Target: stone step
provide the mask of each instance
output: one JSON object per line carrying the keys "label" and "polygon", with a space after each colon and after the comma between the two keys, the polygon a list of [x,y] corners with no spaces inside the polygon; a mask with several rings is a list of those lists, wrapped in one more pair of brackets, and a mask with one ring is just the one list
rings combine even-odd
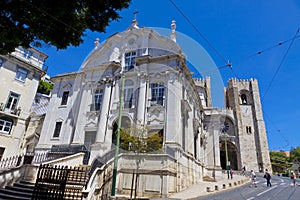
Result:
{"label": "stone step", "polygon": [[32,193],[22,192],[21,192],[14,190],[4,188],[0,188],[0,198],[3,199],[31,199],[32,195]]}
{"label": "stone step", "polygon": [[18,183],[14,183],[14,185],[13,186],[26,188],[33,189],[34,189],[34,185],[35,187],[34,183],[26,182],[22,181]]}
{"label": "stone step", "polygon": [[25,182],[21,182],[19,183],[14,183],[13,186],[7,186],[4,188],[0,188],[0,200],[5,199],[12,199],[27,200],[31,199],[34,189],[34,185],[33,183]]}
{"label": "stone step", "polygon": [[31,200],[31,197],[22,197],[13,195],[5,194],[0,193],[0,200]]}
{"label": "stone step", "polygon": [[30,188],[18,186],[6,186],[5,189],[18,191],[19,192],[29,193],[32,194],[34,190],[34,188]]}

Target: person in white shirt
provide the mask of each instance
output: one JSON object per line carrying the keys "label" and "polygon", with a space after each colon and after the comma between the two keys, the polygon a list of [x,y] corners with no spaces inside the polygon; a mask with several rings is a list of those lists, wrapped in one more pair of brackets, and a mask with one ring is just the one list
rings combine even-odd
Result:
{"label": "person in white shirt", "polygon": [[251,188],[252,187],[254,187],[252,186],[257,187],[256,180],[256,175],[254,171],[252,170],[251,169],[251,174],[250,175],[252,182]]}

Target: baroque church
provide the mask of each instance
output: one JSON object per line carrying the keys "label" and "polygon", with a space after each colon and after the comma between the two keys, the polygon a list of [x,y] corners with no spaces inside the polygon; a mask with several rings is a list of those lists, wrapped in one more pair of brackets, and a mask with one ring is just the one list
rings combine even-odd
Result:
{"label": "baroque church", "polygon": [[[263,117],[257,79],[243,80],[231,79],[224,90],[225,108],[212,108],[210,77],[198,79],[193,77],[187,65],[186,57],[176,40],[175,21],[172,22],[172,29],[170,38],[161,35],[152,29],[145,27],[139,27],[135,18],[125,31],[113,34],[103,43],[95,42],[95,47],[89,55],[83,62],[79,71],[57,75],[51,78],[54,86],[38,144],[34,151],[40,153],[45,152],[76,151],[85,153],[84,163],[95,167],[100,162],[111,167],[114,159],[112,155],[118,144],[118,136],[120,130],[131,129],[131,134],[139,138],[146,138],[154,134],[159,135],[161,148],[151,152],[131,151],[131,143],[120,148],[118,167],[117,193],[129,194],[132,181],[132,171],[139,170],[139,185],[136,190],[140,194],[159,194],[165,196],[185,189],[205,176],[215,177],[221,175],[223,170],[230,169],[239,170],[245,166],[247,170],[259,171],[271,168],[266,130]],[[87,186],[91,190],[96,190],[97,178]],[[120,140],[124,141],[121,135]]]}

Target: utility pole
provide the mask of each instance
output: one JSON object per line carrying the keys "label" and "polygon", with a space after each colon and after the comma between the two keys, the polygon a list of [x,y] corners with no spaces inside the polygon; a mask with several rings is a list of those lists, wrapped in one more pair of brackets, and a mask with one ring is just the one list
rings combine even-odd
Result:
{"label": "utility pole", "polygon": [[119,150],[120,142],[120,134],[122,119],[122,109],[123,107],[124,91],[125,77],[125,73],[123,72],[121,72],[121,91],[119,107],[119,115],[118,124],[116,144],[116,150],[114,160],[113,177],[112,181],[112,185],[111,196],[115,196],[116,182],[117,173],[118,161]]}

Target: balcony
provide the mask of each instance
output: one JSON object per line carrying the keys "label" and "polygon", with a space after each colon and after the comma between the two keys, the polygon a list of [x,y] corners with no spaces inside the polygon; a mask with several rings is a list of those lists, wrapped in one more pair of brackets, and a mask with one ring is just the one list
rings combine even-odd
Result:
{"label": "balcony", "polygon": [[9,115],[11,116],[15,116],[13,117],[18,116],[20,116],[21,111],[21,107],[19,107],[15,109],[11,109],[5,108],[5,104],[4,103],[0,103],[0,113],[4,113]]}
{"label": "balcony", "polygon": [[15,51],[10,54],[18,59],[28,63],[40,69],[44,69],[45,68],[44,63],[46,59],[48,56],[32,48],[28,49],[25,49],[21,47],[15,48]]}

